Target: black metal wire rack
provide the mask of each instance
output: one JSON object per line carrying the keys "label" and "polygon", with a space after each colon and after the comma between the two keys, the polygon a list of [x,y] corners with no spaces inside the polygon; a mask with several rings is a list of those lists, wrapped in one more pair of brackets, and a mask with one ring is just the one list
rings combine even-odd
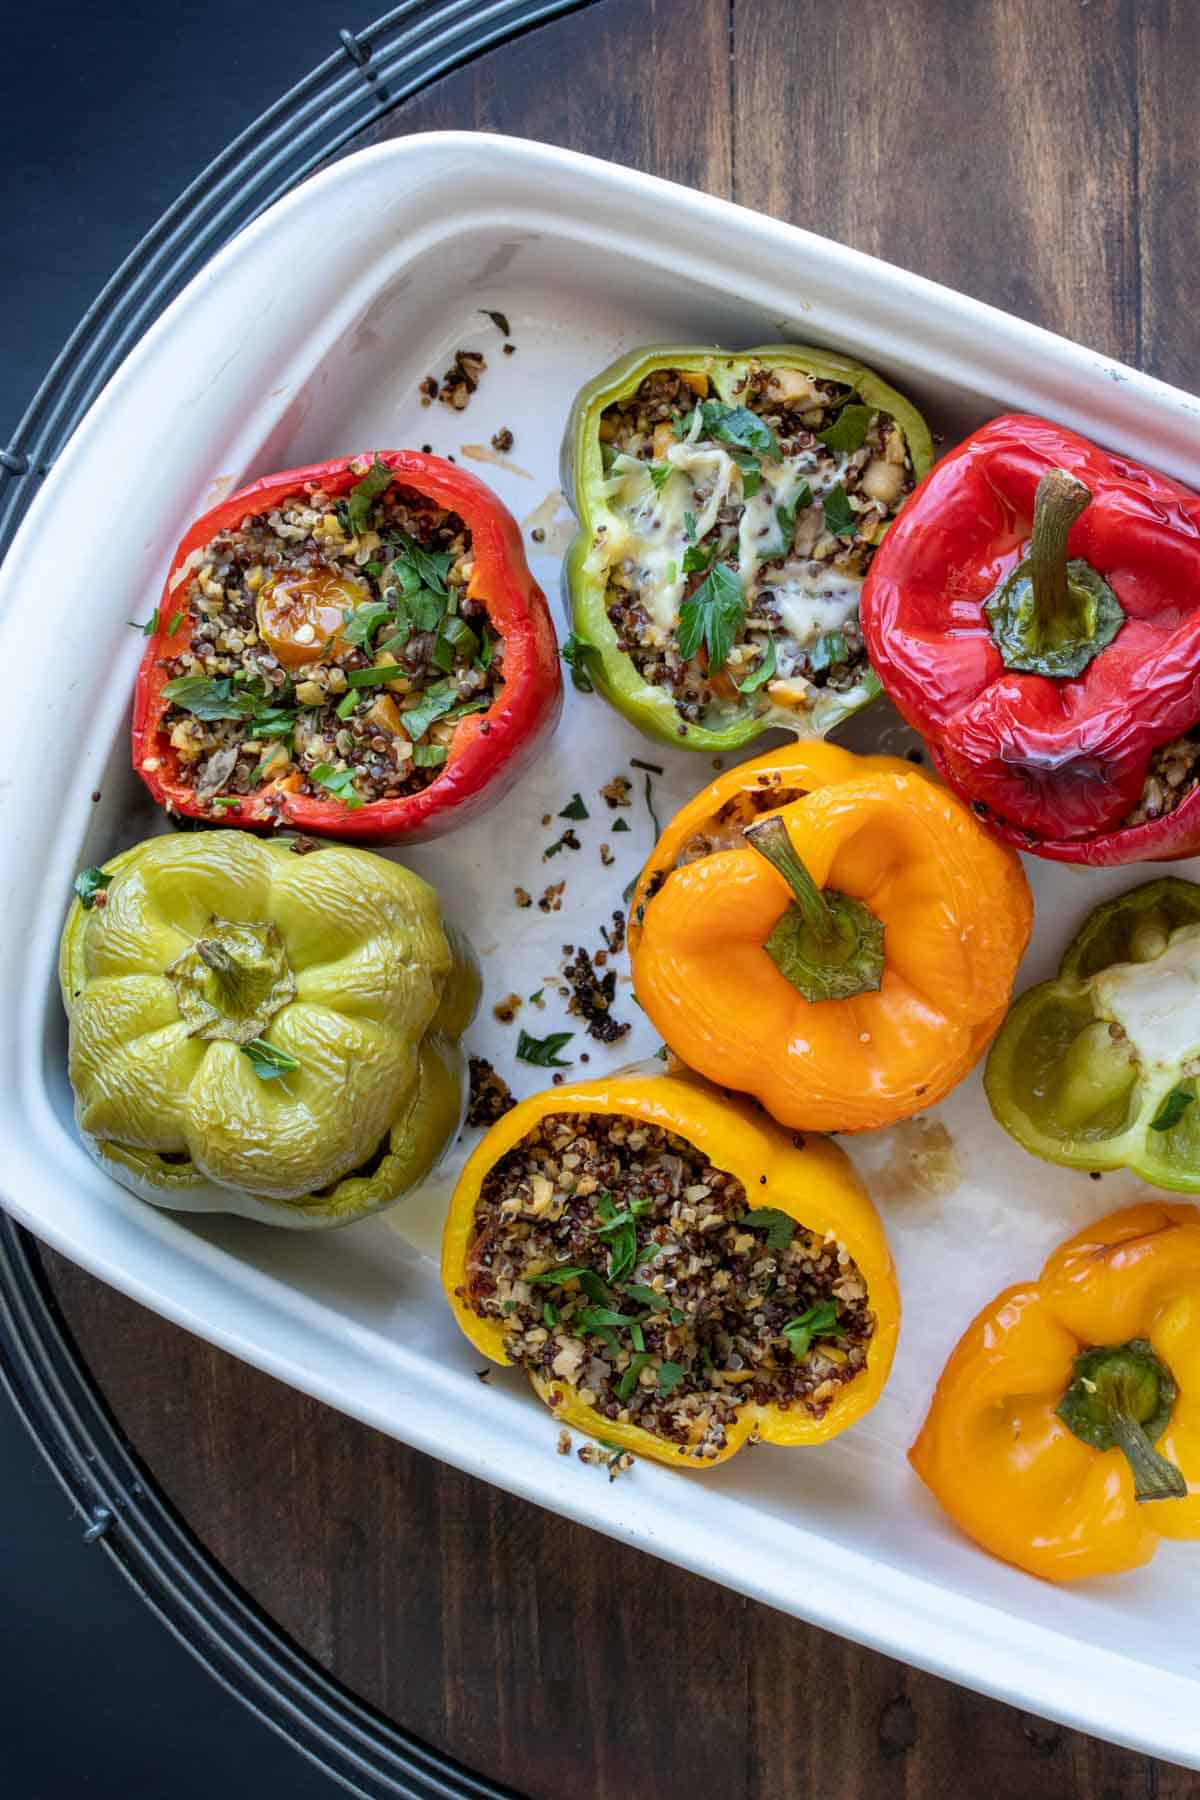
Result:
{"label": "black metal wire rack", "polygon": [[[32,1237],[0,1215],[0,1380],[83,1520],[85,1537],[100,1544],[159,1617],[216,1678],[313,1761],[363,1800],[519,1800],[511,1791],[474,1775],[360,1702],[285,1638],[221,1570],[164,1500],[111,1417],[73,1344],[44,1281]],[[84,315],[45,378],[0,459],[0,558],[4,555],[37,488],[88,407],[153,320],[220,247],[250,221],[402,101],[483,53],[595,0],[405,0],[359,34],[340,30],[338,47],[229,145],[191,184],[123,263]]]}

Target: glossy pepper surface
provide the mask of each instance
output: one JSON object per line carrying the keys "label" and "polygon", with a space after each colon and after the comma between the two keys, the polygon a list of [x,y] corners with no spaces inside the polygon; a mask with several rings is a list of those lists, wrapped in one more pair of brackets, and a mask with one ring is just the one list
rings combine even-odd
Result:
{"label": "glossy pepper surface", "polygon": [[1054,1162],[1085,1169],[1129,1168],[1156,1186],[1200,1193],[1200,956],[1200,885],[1167,876],[1095,908],[1069,946],[1056,977],[1027,991],[1014,1005],[989,1054],[984,1084],[995,1117],[1025,1149]]}
{"label": "glossy pepper surface", "polygon": [[560,1421],[644,1456],[677,1467],[707,1468],[727,1459],[751,1440],[791,1446],[825,1443],[862,1417],[877,1401],[891,1368],[899,1328],[900,1300],[891,1256],[881,1222],[849,1161],[835,1145],[815,1138],[798,1145],[760,1114],[723,1097],[689,1075],[644,1075],[633,1070],[605,1080],[563,1084],[522,1101],[491,1128],[466,1164],[453,1198],[443,1238],[442,1279],[459,1325],[472,1344],[494,1363],[509,1364],[502,1322],[477,1314],[467,1297],[480,1194],[489,1171],[545,1117],[559,1113],[616,1114],[657,1126],[693,1144],[713,1165],[740,1178],[754,1204],[768,1204],[818,1234],[832,1233],[852,1256],[865,1282],[875,1325],[863,1371],[840,1387],[822,1418],[802,1408],[744,1403],[719,1453],[701,1458],[694,1449],[606,1416],[582,1401],[571,1383],[528,1370],[533,1388]]}
{"label": "glossy pepper surface", "polygon": [[1076,1235],[1052,1254],[1037,1282],[1008,1288],[977,1316],[950,1357],[909,1460],[959,1527],[988,1552],[1048,1580],[1065,1581],[1120,1572],[1148,1562],[1162,1538],[1200,1537],[1200,1211],[1188,1205],[1151,1203],[1116,1212]]}
{"label": "glossy pepper surface", "polygon": [[[545,599],[527,567],[519,526],[494,494],[471,473],[438,457],[412,451],[377,451],[265,476],[212,508],[190,527],[174,555],[135,687],[132,742],[134,766],[156,799],[180,816],[211,818],[214,798],[224,825],[281,826],[363,842],[402,843],[434,838],[478,815],[506,792],[539,753],[561,709],[561,678],[555,633]],[[467,593],[485,607],[492,630],[503,643],[504,683],[492,707],[459,720],[443,771],[419,792],[350,807],[332,796],[296,791],[292,781],[266,781],[249,794],[206,795],[203,801],[181,776],[179,756],[160,726],[169,704],[162,691],[172,677],[164,661],[181,656],[191,645],[192,621],[179,596],[198,553],[223,531],[236,530],[248,515],[265,513],[313,484],[333,500],[348,494],[378,462],[393,472],[396,483],[459,515],[470,532],[474,570]],[[336,642],[338,609],[314,622]]]}
{"label": "glossy pepper surface", "polygon": [[743,765],[721,776],[673,819],[648,862],[631,905],[631,959],[636,996],[676,1056],[711,1079],[754,1095],[780,1123],[802,1130],[866,1130],[894,1122],[936,1104],[975,1065],[1003,1018],[1033,917],[1028,886],[1016,855],[990,838],[960,802],[906,762],[887,757],[860,757],[828,745],[799,745]]}
{"label": "glossy pepper surface", "polygon": [[1200,497],[1173,480],[1040,418],[1012,415],[993,420],[945,456],[912,496],[872,562],[860,612],[870,660],[891,700],[927,741],[939,771],[1009,842],[1054,860],[1102,866],[1186,856],[1200,848],[1200,786],[1185,784],[1173,810],[1169,782],[1154,790],[1155,753],[1177,744],[1200,722]]}
{"label": "glossy pepper surface", "polygon": [[70,1025],[69,1069],[80,1132],[101,1166],[118,1181],[157,1205],[185,1210],[235,1212],[283,1226],[336,1226],[391,1202],[426,1176],[459,1126],[465,1092],[459,1040],[478,1004],[478,979],[471,954],[445,928],[435,891],[407,869],[363,850],[331,845],[298,855],[287,843],[216,830],[165,836],[140,843],[80,878],[60,943],[60,981]]}
{"label": "glossy pepper surface", "polygon": [[916,477],[921,478],[933,461],[932,441],[924,421],[912,404],[869,369],[851,359],[815,347],[771,345],[732,355],[712,347],[655,345],[621,357],[581,390],[573,405],[563,442],[561,484],[581,525],[564,565],[564,581],[573,628],[572,654],[577,680],[592,685],[648,736],[672,745],[711,753],[738,749],[774,727],[817,738],[879,695],[879,685],[870,670],[846,691],[824,687],[809,712],[771,705],[764,689],[743,695],[731,686],[729,721],[717,727],[682,721],[669,692],[644,680],[630,656],[620,648],[617,631],[608,615],[608,580],[614,551],[623,534],[607,498],[608,481],[599,429],[605,408],[634,394],[646,376],[659,369],[673,369],[694,380],[697,399],[710,398],[734,404],[751,363],[770,369],[795,370],[820,380],[847,385],[858,402],[891,418],[902,431]]}

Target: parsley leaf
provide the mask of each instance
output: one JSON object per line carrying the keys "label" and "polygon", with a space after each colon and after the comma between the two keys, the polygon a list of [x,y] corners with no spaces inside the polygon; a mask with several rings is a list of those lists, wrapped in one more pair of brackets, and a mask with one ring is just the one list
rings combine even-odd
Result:
{"label": "parsley leaf", "polygon": [[74,879],[73,890],[85,910],[90,910],[94,907],[98,895],[110,885],[113,877],[98,866],[91,866],[81,871]]}
{"label": "parsley leaf", "polygon": [[489,318],[506,339],[512,336],[508,317],[499,310],[486,308],[477,310]]}
{"label": "parsley leaf", "polygon": [[839,630],[819,634],[807,653],[810,668],[815,674],[847,661],[850,655],[844,634]]}
{"label": "parsley leaf", "polygon": [[395,479],[392,472],[376,454],[371,468],[350,490],[346,507],[347,517],[352,535],[358,535],[367,529],[374,501],[383,494]]}
{"label": "parsley leaf", "polygon": [[669,1301],[653,1289],[643,1284],[628,1282],[623,1284],[622,1291],[642,1305],[656,1311],[668,1309]]}
{"label": "parsley leaf", "polygon": [[270,740],[290,741],[293,735],[298,716],[295,710],[282,707],[267,707],[253,713],[248,730],[252,737]]}
{"label": "parsley leaf", "polygon": [[[737,449],[757,452],[776,462],[783,460],[780,449],[773,432],[759,416],[745,406],[731,406],[718,400],[702,400],[697,409],[701,415],[702,429],[708,436]],[[691,427],[693,415],[689,415],[675,427],[679,436],[685,437]]]}
{"label": "parsley leaf", "polygon": [[167,626],[165,634],[169,637],[175,635],[179,628],[184,616],[184,609],[179,609],[174,613]]}
{"label": "parsley leaf", "polygon": [[347,686],[351,689],[356,689],[382,685],[395,680],[403,674],[403,670],[394,662],[348,671],[346,676]]}
{"label": "parsley leaf", "polygon": [[690,545],[695,545],[697,529],[695,515],[689,510],[685,510],[683,514],[683,524],[686,543]]}
{"label": "parsley leaf", "polygon": [[853,537],[857,529],[857,520],[842,484],[838,483],[825,494],[823,501],[824,522],[826,529],[834,535],[844,537]]}
{"label": "parsley leaf", "polygon": [[561,1059],[558,1054],[573,1037],[573,1032],[553,1033],[540,1040],[522,1029],[519,1034],[516,1055],[518,1059],[539,1067],[563,1068],[571,1066],[569,1061]]}
{"label": "parsley leaf", "polygon": [[444,620],[434,647],[433,658],[435,664],[445,672],[450,674],[457,660],[468,664],[475,659],[480,647],[479,638],[467,622],[457,615],[451,615]]}
{"label": "parsley leaf", "polygon": [[749,694],[758,690],[777,673],[777,657],[775,641],[773,635],[768,633],[766,649],[755,669],[737,686],[740,693]]}
{"label": "parsley leaf", "polygon": [[845,1337],[845,1328],[839,1323],[837,1304],[830,1301],[824,1301],[810,1308],[804,1313],[783,1326],[782,1331],[793,1357],[798,1361],[807,1355],[813,1341],[817,1337],[836,1338]]}
{"label": "parsley leaf", "polygon": [[617,1385],[618,1398],[624,1402],[630,1399],[637,1385],[641,1372],[652,1360],[651,1355],[643,1350],[633,1356],[628,1367],[621,1377]]}
{"label": "parsley leaf", "polygon": [[429,551],[406,533],[401,532],[392,540],[395,553],[393,568],[397,569],[399,578],[408,583],[405,591],[412,591],[417,587],[424,587],[438,594],[446,594],[446,577],[456,558],[452,552]]}
{"label": "parsley leaf", "polygon": [[741,474],[743,497],[746,501],[752,498],[758,493],[762,480],[761,471],[755,460],[745,457],[736,457]]}
{"label": "parsley leaf", "polygon": [[544,1301],[543,1306],[543,1322],[549,1328],[553,1329],[560,1323],[560,1316],[558,1311],[550,1301]]}
{"label": "parsley leaf", "polygon": [[1196,1096],[1182,1088],[1177,1087],[1167,1094],[1157,1110],[1148,1129],[1162,1133],[1170,1131],[1177,1125],[1190,1105],[1194,1103]]}
{"label": "parsley leaf", "polygon": [[260,1038],[255,1038],[242,1046],[243,1053],[247,1055],[256,1075],[264,1081],[282,1078],[300,1067],[299,1061],[288,1052]]}
{"label": "parsley leaf", "polygon": [[486,623],[481,627],[480,647],[476,661],[479,669],[485,673],[490,669],[493,660],[495,645],[495,641]]}
{"label": "parsley leaf", "polygon": [[846,404],[841,410],[830,426],[816,434],[821,441],[834,451],[853,452],[861,448],[865,441],[873,414],[873,409],[863,404]]}
{"label": "parsley leaf", "polygon": [[623,818],[618,817],[613,823],[611,828],[613,832],[628,832],[630,829],[628,822]]}
{"label": "parsley leaf", "polygon": [[671,476],[674,471],[674,465],[668,461],[661,461],[648,464],[647,471],[657,494],[661,494]]}
{"label": "parsley leaf", "polygon": [[454,683],[448,679],[434,684],[427,688],[415,706],[407,710],[401,715],[404,728],[411,739],[416,740],[424,736],[431,725],[452,711],[458,700],[458,692]]}
{"label": "parsley leaf", "polygon": [[555,1285],[562,1284],[573,1278],[591,1272],[584,1267],[579,1265],[563,1265],[527,1278],[531,1285]]}
{"label": "parsley leaf", "polygon": [[660,1366],[658,1372],[658,1386],[661,1393],[665,1394],[670,1393],[684,1379],[685,1371],[679,1364],[671,1361],[664,1361]]}
{"label": "parsley leaf", "polygon": [[772,1250],[781,1251],[788,1247],[796,1230],[796,1220],[778,1208],[763,1207],[749,1210],[739,1219],[734,1222],[737,1229],[764,1230],[767,1235],[767,1244]]}
{"label": "parsley leaf", "polygon": [[430,768],[442,766],[448,759],[448,748],[443,745],[428,745],[419,743],[413,746],[412,760],[415,767]]}
{"label": "parsley leaf", "polygon": [[384,602],[373,600],[354,609],[343,612],[343,623],[339,635],[344,643],[367,652],[376,631],[382,622],[393,617],[392,609]]}
{"label": "parsley leaf", "polygon": [[707,571],[715,561],[720,549],[719,541],[715,536],[708,547],[692,544],[685,549],[682,566],[684,574],[699,571]]}
{"label": "parsley leaf", "polygon": [[310,771],[311,779],[342,801],[348,810],[356,810],[365,803],[355,792],[353,786],[354,771],[349,768],[336,769],[330,763],[320,763]]}
{"label": "parsley leaf", "polygon": [[696,655],[702,642],[707,647],[709,674],[716,674],[724,667],[737,632],[745,617],[741,580],[727,564],[718,563],[711,570],[702,584],[681,606],[678,634],[679,653],[686,662]]}
{"label": "parsley leaf", "polygon": [[235,694],[229,677],[217,678],[186,676],[168,681],[161,690],[163,698],[202,721],[244,718],[254,710],[254,699],[245,693]]}
{"label": "parsley leaf", "polygon": [[156,634],[159,628],[159,608],[156,606],[147,620],[140,624],[136,621],[129,621],[131,628],[140,630],[143,636],[148,638]]}
{"label": "parsley leaf", "polygon": [[593,1306],[580,1309],[574,1316],[574,1323],[584,1331],[620,1329],[638,1323],[634,1317],[608,1307]]}
{"label": "parsley leaf", "polygon": [[775,512],[776,522],[782,535],[784,556],[791,549],[795,530],[795,523],[798,512],[807,509],[812,503],[811,487],[805,481],[795,492],[790,502],[778,505]]}
{"label": "parsley leaf", "polygon": [[590,815],[579,792],[575,792],[566,806],[560,810],[558,816],[574,821],[589,819]]}
{"label": "parsley leaf", "polygon": [[591,694],[595,688],[586,664],[587,655],[596,648],[572,630],[562,645],[560,651],[561,657],[569,665],[573,684],[578,691]]}

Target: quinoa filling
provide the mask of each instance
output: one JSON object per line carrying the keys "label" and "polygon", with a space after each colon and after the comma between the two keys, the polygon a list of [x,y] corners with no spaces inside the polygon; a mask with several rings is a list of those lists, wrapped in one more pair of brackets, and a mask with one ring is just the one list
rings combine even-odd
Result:
{"label": "quinoa filling", "polygon": [[461,719],[492,707],[503,687],[504,642],[490,631],[485,605],[467,594],[474,567],[469,532],[460,517],[410,489],[394,484],[379,492],[384,472],[379,464],[349,496],[335,501],[313,484],[265,513],[249,514],[190,557],[176,600],[163,606],[161,624],[170,631],[182,612],[191,626],[188,649],[164,662],[166,706],[160,736],[177,761],[178,779],[214,817],[238,811],[244,795],[302,793],[355,808],[365,803],[415,794],[437,778],[450,758]]}
{"label": "quinoa filling", "polygon": [[669,692],[682,723],[721,726],[731,715],[811,713],[817,729],[838,715],[870,678],[858,616],[859,593],[877,543],[915,483],[911,460],[901,428],[888,416],[858,403],[853,388],[752,362],[734,391],[736,406],[708,397],[708,379],[667,368],[650,373],[631,397],[606,407],[598,427],[608,478],[609,522],[598,529],[596,553],[608,562],[607,612],[621,645],[645,681]]}
{"label": "quinoa filling", "polygon": [[849,1252],[833,1236],[819,1237],[770,1204],[766,1188],[751,1208],[743,1184],[676,1135],[631,1117],[565,1113],[548,1115],[488,1173],[478,1203],[465,1287],[458,1292],[479,1316],[500,1322],[508,1356],[550,1385],[551,1405],[560,1381],[605,1419],[642,1428],[703,1460],[721,1452],[740,1409],[747,1402],[803,1411],[820,1420],[841,1388],[864,1369],[874,1326],[865,1283]]}
{"label": "quinoa filling", "polygon": [[1139,803],[1124,822],[1126,827],[1136,826],[1170,815],[1200,782],[1200,726],[1194,732],[1160,746],[1152,753]]}

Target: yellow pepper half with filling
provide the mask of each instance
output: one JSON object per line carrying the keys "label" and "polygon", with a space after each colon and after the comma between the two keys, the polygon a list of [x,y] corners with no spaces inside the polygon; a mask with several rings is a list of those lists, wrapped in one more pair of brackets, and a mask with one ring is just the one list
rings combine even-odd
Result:
{"label": "yellow pepper half with filling", "polygon": [[863,1416],[879,1397],[892,1363],[901,1312],[895,1273],[881,1222],[846,1156],[827,1140],[791,1137],[750,1106],[725,1098],[691,1075],[630,1072],[604,1080],[566,1084],[526,1099],[496,1123],[471,1156],[457,1185],[443,1236],[442,1276],[459,1325],[475,1347],[496,1364],[519,1363],[556,1418],[610,1444],[676,1467],[710,1468],[755,1439],[787,1446],[824,1443]]}
{"label": "yellow pepper half with filling", "polygon": [[1029,887],[1016,854],[990,837],[962,803],[909,763],[885,756],[858,756],[827,744],[801,744],[742,765],[710,784],[671,821],[644,870],[631,904],[630,953],[636,996],[675,1055],[712,1081],[750,1093],[781,1123],[799,1130],[860,1131],[891,1124],[937,1103],[971,1070],[1002,1021],[1033,918]]}
{"label": "yellow pepper half with filling", "polygon": [[1124,1209],[1081,1231],[1051,1254],[1037,1282],[1006,1289],[976,1317],[953,1352],[939,1380],[926,1421],[909,1454],[913,1466],[960,1528],[988,1552],[1045,1579],[1065,1581],[1121,1572],[1148,1562],[1162,1538],[1200,1538],[1200,1210],[1191,1205],[1147,1203]]}

